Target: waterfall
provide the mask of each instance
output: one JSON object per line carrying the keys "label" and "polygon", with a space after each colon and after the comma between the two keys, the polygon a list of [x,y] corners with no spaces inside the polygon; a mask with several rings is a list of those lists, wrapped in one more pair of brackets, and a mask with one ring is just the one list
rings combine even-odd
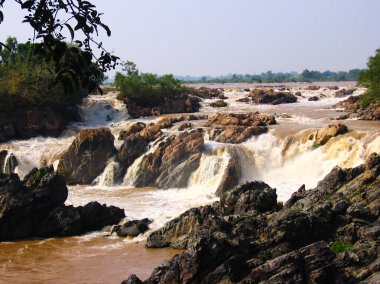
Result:
{"label": "waterfall", "polygon": [[120,175],[119,166],[119,164],[113,159],[115,158],[111,158],[103,172],[103,173],[94,180],[93,184],[97,186],[110,187],[116,185],[117,182]]}

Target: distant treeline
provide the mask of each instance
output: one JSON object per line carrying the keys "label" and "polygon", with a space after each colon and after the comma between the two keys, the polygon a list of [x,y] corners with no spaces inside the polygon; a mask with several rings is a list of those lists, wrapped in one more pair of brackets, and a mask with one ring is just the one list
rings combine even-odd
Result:
{"label": "distant treeline", "polygon": [[326,81],[356,81],[363,70],[359,69],[353,69],[347,72],[345,71],[334,72],[332,71],[326,71],[322,72],[318,71],[311,71],[307,69],[300,74],[296,72],[284,73],[274,73],[271,71],[266,72],[259,75],[244,74],[232,74],[225,76],[219,76],[215,77],[209,76],[196,77],[186,76],[177,76],[176,78],[186,83],[261,83],[294,82],[303,82]]}

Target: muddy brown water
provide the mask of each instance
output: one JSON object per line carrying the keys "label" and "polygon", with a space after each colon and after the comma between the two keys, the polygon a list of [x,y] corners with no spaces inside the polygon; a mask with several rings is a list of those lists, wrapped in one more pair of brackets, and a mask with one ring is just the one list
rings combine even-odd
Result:
{"label": "muddy brown water", "polygon": [[181,251],[172,249],[145,249],[143,243],[134,244],[118,239],[103,237],[89,237],[88,238],[78,237],[62,238],[43,240],[20,241],[11,243],[0,243],[0,283],[119,283],[133,273],[143,279],[147,278],[156,266],[161,264],[163,260],[168,259]]}

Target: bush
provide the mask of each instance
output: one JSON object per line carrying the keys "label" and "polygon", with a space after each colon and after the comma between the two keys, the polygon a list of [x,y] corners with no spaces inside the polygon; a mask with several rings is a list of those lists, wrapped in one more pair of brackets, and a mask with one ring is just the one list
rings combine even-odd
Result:
{"label": "bush", "polygon": [[76,47],[63,44],[60,51],[65,54],[57,66],[55,62],[46,60],[37,50],[43,47],[39,44],[30,44],[32,43],[19,44],[15,38],[7,38],[7,45],[11,49],[5,49],[0,52],[0,96],[1,100],[0,104],[0,108],[9,110],[9,106],[19,106],[23,103],[27,103],[39,106],[49,106],[57,108],[74,105],[80,103],[84,97],[96,87],[103,78],[103,74],[96,65],[92,63],[87,54]]}
{"label": "bush", "polygon": [[370,57],[367,64],[367,68],[361,73],[359,78],[358,83],[368,89],[362,97],[362,102],[366,107],[372,102],[380,100],[380,49],[377,49],[375,56]]}
{"label": "bush", "polygon": [[330,245],[330,249],[336,253],[341,253],[346,251],[352,248],[352,244],[343,242],[343,241],[338,240],[336,241]]}
{"label": "bush", "polygon": [[163,101],[164,97],[168,97],[176,95],[186,91],[186,87],[182,86],[179,80],[175,79],[173,75],[167,74],[160,77],[158,75],[150,73],[139,73],[136,68],[131,69],[128,65],[127,74],[117,73],[115,77],[115,85],[120,90],[119,99],[129,99],[141,106],[152,107],[158,105]]}

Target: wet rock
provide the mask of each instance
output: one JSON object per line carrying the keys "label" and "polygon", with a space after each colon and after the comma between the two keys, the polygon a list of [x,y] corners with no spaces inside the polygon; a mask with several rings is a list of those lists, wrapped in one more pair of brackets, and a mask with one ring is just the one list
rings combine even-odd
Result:
{"label": "wet rock", "polygon": [[148,144],[146,140],[137,134],[133,134],[128,136],[123,139],[124,141],[118,152],[117,151],[116,160],[119,164],[120,168],[120,176],[123,177],[126,171],[133,163],[138,157],[145,153]]}
{"label": "wet rock", "polygon": [[122,224],[119,226],[114,230],[119,237],[125,237],[129,236],[132,237],[136,237],[140,234],[142,234],[146,232],[149,228],[149,224],[153,223],[152,222],[151,220],[147,219],[143,219],[141,220],[137,220],[127,221]]}
{"label": "wet rock", "polygon": [[337,86],[328,86],[327,88],[330,90],[339,90],[339,87]]}
{"label": "wet rock", "polygon": [[230,149],[229,152],[230,157],[225,171],[218,188],[215,192],[217,196],[221,196],[226,191],[231,189],[237,185],[238,185],[241,175],[241,167],[238,154],[232,149]]}
{"label": "wet rock", "polygon": [[218,108],[225,107],[227,106],[227,103],[223,100],[218,100],[209,104],[211,105],[209,106]]}
{"label": "wet rock", "polygon": [[308,101],[317,101],[320,99],[316,96],[311,96],[313,97],[308,98]]}
{"label": "wet rock", "polygon": [[217,142],[228,143],[235,143],[233,144],[241,143],[245,141],[252,136],[257,136],[261,134],[266,133],[268,130],[266,126],[253,126],[249,127],[239,126],[229,126],[221,128],[217,127],[213,127],[210,133],[210,139]]}
{"label": "wet rock", "polygon": [[106,166],[108,160],[113,156],[116,151],[114,144],[114,137],[108,128],[100,128],[98,129],[91,129],[81,130],[69,148],[61,157],[58,166],[57,171],[64,176],[68,184],[90,184],[96,177],[100,175]]}
{"label": "wet rock", "polygon": [[325,127],[319,129],[316,134],[315,140],[315,145],[323,145],[327,143],[330,139],[339,135],[346,133],[348,130],[347,126],[343,124],[339,123],[340,124],[333,125],[329,125]]}
{"label": "wet rock", "polygon": [[276,92],[272,89],[253,89],[249,95],[252,99],[253,102],[259,104],[274,104],[272,105],[287,103],[293,103],[297,102],[297,97],[294,95],[288,92]]}
{"label": "wet rock", "polygon": [[152,123],[148,125],[145,128],[139,132],[139,134],[145,141],[150,142],[155,140],[160,137],[162,133],[161,128],[162,127],[158,124],[154,124]]}
{"label": "wet rock", "polygon": [[157,142],[158,146],[155,151],[145,156],[144,156],[139,172],[136,173],[135,184],[137,187],[156,186],[163,188],[177,187],[181,188],[187,186],[187,182],[192,172],[198,168],[204,145],[203,134],[200,132],[195,130],[188,132],[184,132],[178,135],[173,135],[169,137],[161,142]]}
{"label": "wet rock", "polygon": [[341,107],[345,109],[345,111],[350,112],[350,117],[352,116],[359,119],[360,120],[380,120],[380,102],[375,102],[377,101],[372,102],[367,106],[363,106],[361,99],[361,96],[350,96],[345,100],[337,104],[336,107]]}
{"label": "wet rock", "polygon": [[34,170],[28,174],[24,182],[20,181],[17,175],[13,174],[8,175],[0,174],[0,241],[39,237],[51,237],[77,235],[90,231],[99,230],[104,226],[118,223],[121,219],[125,217],[124,210],[114,207],[108,207],[96,203],[90,203],[83,207],[73,207],[64,205],[68,195],[68,191],[64,178],[60,175],[47,169]]}
{"label": "wet rock", "polygon": [[4,150],[0,151],[0,173],[14,173],[15,170],[18,165],[18,162],[14,154],[10,152],[7,150]]}
{"label": "wet rock", "polygon": [[202,87],[198,88],[188,88],[188,92],[193,95],[201,98],[206,99],[216,98],[223,95],[224,91],[223,89],[217,88],[213,88]]}

